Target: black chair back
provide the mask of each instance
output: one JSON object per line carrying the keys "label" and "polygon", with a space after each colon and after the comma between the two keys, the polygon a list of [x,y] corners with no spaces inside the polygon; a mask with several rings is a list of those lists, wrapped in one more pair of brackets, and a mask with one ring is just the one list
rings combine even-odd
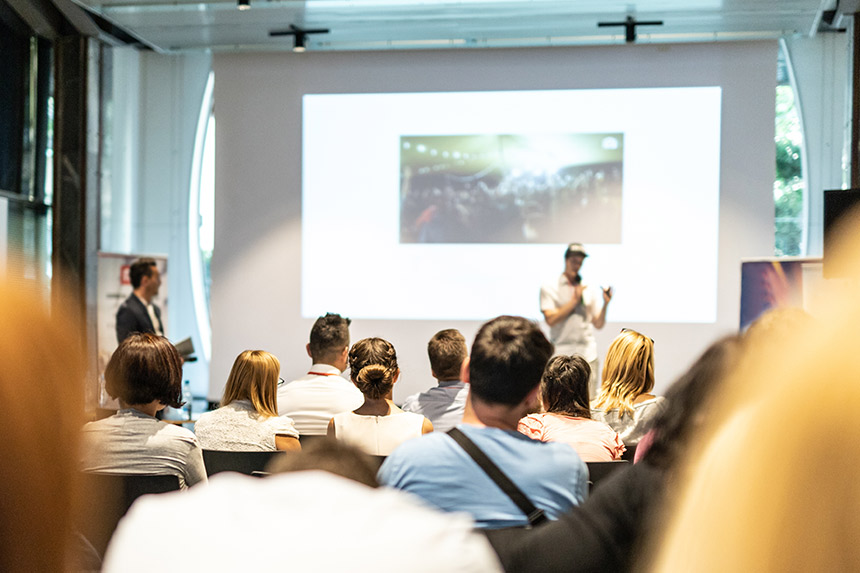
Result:
{"label": "black chair back", "polygon": [[624,453],[622,454],[621,459],[632,463],[634,461],[635,455],[637,449],[637,445],[625,445],[626,448]]}
{"label": "black chair back", "polygon": [[209,477],[221,472],[230,471],[251,475],[255,472],[264,472],[267,465],[273,456],[286,454],[284,451],[232,451],[210,450],[203,449],[203,455],[204,463]]}
{"label": "black chair back", "polygon": [[586,462],[589,473],[589,491],[596,487],[599,482],[603,480],[614,472],[628,465],[628,460],[622,460],[595,462]]}
{"label": "black chair back", "polygon": [[325,435],[299,435],[299,441],[303,449],[312,444],[320,441],[324,441],[331,438]]}
{"label": "black chair back", "polygon": [[78,530],[92,545],[102,558],[109,541],[119,521],[126,513],[137,498],[146,494],[157,494],[180,490],[180,483],[177,475],[119,475],[82,472],[83,510],[78,519]]}
{"label": "black chair back", "polygon": [[386,460],[387,456],[379,455],[369,455],[373,468],[378,471],[382,464]]}

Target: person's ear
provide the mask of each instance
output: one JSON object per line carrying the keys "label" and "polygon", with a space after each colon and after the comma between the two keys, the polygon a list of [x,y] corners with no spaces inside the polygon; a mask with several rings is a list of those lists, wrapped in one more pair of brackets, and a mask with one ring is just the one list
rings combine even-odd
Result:
{"label": "person's ear", "polygon": [[397,383],[398,380],[401,372],[399,368],[398,368],[393,377],[392,385],[396,383]]}
{"label": "person's ear", "polygon": [[467,356],[464,360],[461,366],[460,379],[465,383],[470,383],[469,364],[470,366],[470,357]]}
{"label": "person's ear", "polygon": [[306,351],[309,357],[313,358],[311,353],[310,344],[308,344],[310,343],[306,344]]}

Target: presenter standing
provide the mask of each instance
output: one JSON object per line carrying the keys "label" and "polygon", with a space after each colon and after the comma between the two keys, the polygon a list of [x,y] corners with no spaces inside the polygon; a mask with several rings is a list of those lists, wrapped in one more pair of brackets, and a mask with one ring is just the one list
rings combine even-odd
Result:
{"label": "presenter standing", "polygon": [[[541,286],[540,297],[541,312],[550,328],[550,338],[555,346],[555,355],[580,355],[591,364],[591,376],[589,380],[589,393],[591,400],[597,396],[599,363],[594,328],[601,329],[605,324],[608,305],[612,298],[612,288],[591,287],[582,283],[582,279],[579,271],[587,255],[581,243],[571,243],[565,253],[565,269],[556,282]],[[602,306],[598,303],[602,293]]]}
{"label": "presenter standing", "polygon": [[160,273],[155,260],[150,258],[141,258],[132,263],[129,272],[133,292],[122,304],[119,308],[116,315],[116,328],[117,342],[120,343],[133,333],[153,333],[159,336],[165,336],[159,307],[152,302],[157,295],[161,284]]}

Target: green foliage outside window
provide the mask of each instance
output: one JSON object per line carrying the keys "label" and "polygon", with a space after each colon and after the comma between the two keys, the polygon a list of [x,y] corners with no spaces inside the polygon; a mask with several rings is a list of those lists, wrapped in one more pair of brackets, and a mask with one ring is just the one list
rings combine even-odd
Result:
{"label": "green foliage outside window", "polygon": [[794,93],[789,85],[778,85],[776,96],[776,120],[775,133],[776,155],[776,175],[774,185],[775,219],[775,256],[801,255],[804,182],[802,178],[801,157],[801,144],[802,140],[799,119],[794,102]]}

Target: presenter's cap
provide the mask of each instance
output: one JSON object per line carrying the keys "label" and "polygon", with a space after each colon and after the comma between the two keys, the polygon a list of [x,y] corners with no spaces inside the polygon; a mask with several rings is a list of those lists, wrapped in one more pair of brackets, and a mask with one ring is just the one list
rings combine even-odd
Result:
{"label": "presenter's cap", "polygon": [[576,255],[584,257],[588,256],[582,244],[574,242],[569,244],[565,253],[565,259],[571,256]]}

